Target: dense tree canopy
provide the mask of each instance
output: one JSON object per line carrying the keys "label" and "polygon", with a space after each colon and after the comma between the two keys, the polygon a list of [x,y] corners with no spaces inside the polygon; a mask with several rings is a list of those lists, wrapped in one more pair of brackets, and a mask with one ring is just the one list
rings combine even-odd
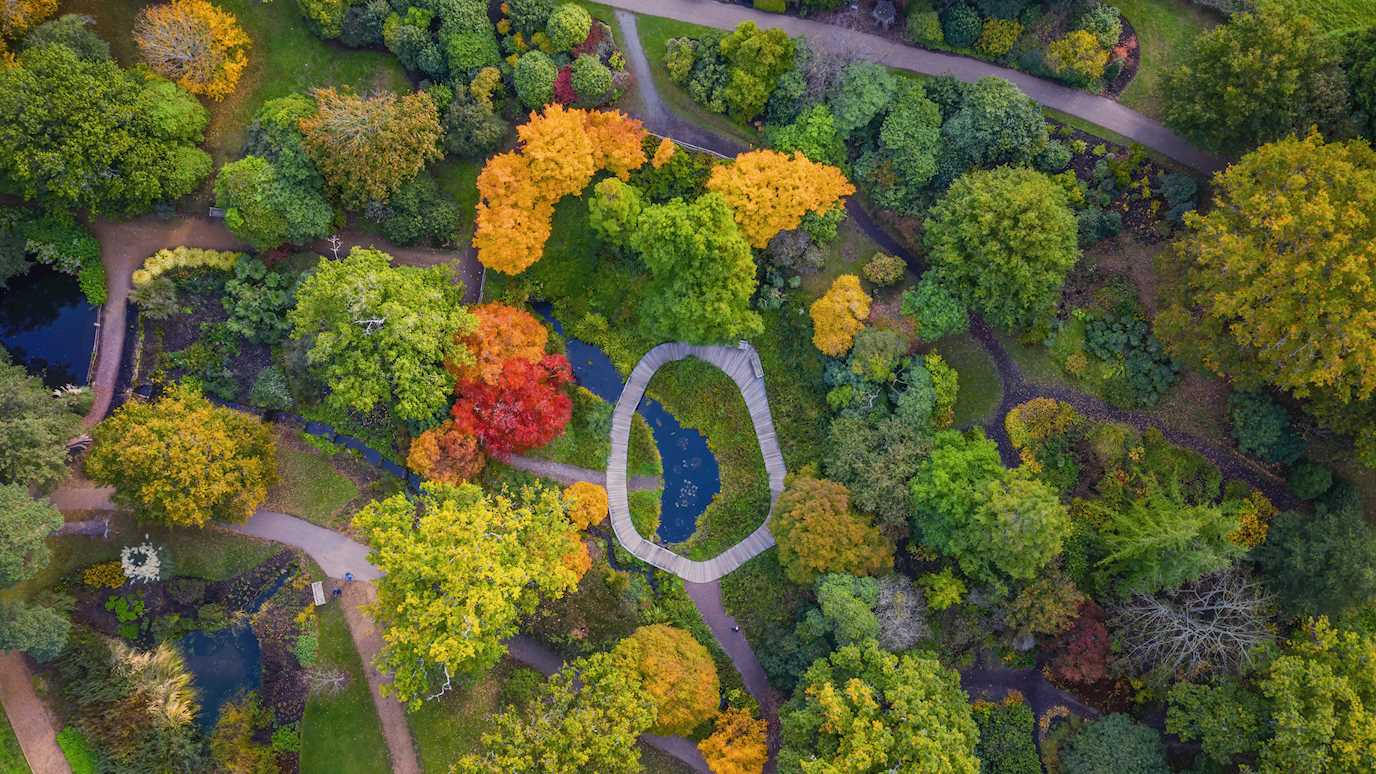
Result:
{"label": "dense tree canopy", "polygon": [[458,384],[458,397],[452,409],[456,429],[477,437],[486,449],[497,454],[523,451],[545,445],[561,434],[572,416],[572,400],[562,388],[574,379],[567,358],[562,355],[548,355],[535,362],[515,357],[504,362],[499,378],[491,383],[481,381]]}
{"label": "dense tree canopy", "polygon": [[728,708],[719,715],[714,725],[713,733],[697,745],[713,774],[762,774],[767,758],[767,720],[753,718],[748,710],[737,708]]}
{"label": "dense tree canopy", "polygon": [[850,494],[844,486],[835,482],[795,475],[778,499],[771,525],[779,550],[779,561],[789,579],[801,584],[811,584],[818,574],[832,572],[865,575],[877,574],[892,567],[893,548],[873,525],[871,517],[853,512],[850,507]]}
{"label": "dense tree canopy", "polygon": [[805,214],[825,215],[833,209],[843,206],[844,198],[854,192],[854,188],[837,167],[816,163],[799,154],[788,156],[769,149],[739,154],[730,165],[718,165],[713,168],[707,182],[707,190],[719,193],[731,208],[737,223],[753,248],[764,248],[778,232],[798,228]]}
{"label": "dense tree canopy", "polygon": [[781,710],[782,746],[779,755],[779,770],[788,774],[826,770],[854,772],[922,771],[976,774],[981,766],[974,754],[978,733],[957,674],[930,657],[908,654],[899,656],[882,651],[874,640],[861,644],[843,646],[808,669],[792,700]]}
{"label": "dense tree canopy", "polygon": [[720,698],[720,689],[716,667],[709,652],[686,630],[663,624],[641,626],[615,646],[614,653],[626,661],[628,669],[637,674],[647,693],[654,699],[656,710],[655,721],[649,730],[655,734],[685,736],[716,715]]}
{"label": "dense tree canopy", "polygon": [[1269,588],[1275,593],[1282,608],[1291,615],[1331,615],[1336,617],[1376,600],[1376,568],[1370,560],[1376,550],[1376,530],[1367,519],[1359,502],[1340,503],[1320,502],[1312,515],[1291,511],[1279,514],[1270,526],[1265,543],[1258,547],[1255,554]]}
{"label": "dense tree canopy", "polygon": [[476,327],[463,338],[463,344],[472,357],[471,363],[450,364],[458,382],[483,382],[494,385],[501,378],[504,364],[513,358],[534,362],[544,358],[549,330],[531,313],[523,309],[500,303],[487,303],[472,307],[471,311],[476,321]]}
{"label": "dense tree canopy", "polygon": [[403,419],[430,420],[447,406],[455,379],[444,365],[467,363],[468,355],[460,340],[475,328],[473,316],[462,307],[463,287],[453,283],[448,267],[392,267],[390,256],[375,250],[356,248],[340,261],[325,261],[303,282],[297,292],[297,304],[290,314],[294,338],[310,341],[309,363],[332,388],[326,400],[339,408],[368,412],[380,405]]}
{"label": "dense tree canopy", "polygon": [[33,499],[23,486],[12,484],[0,484],[0,586],[8,585],[28,578],[47,565],[49,554],[45,539],[63,525],[62,515],[47,501]]}
{"label": "dense tree canopy", "polygon": [[0,484],[16,484],[47,492],[67,476],[67,442],[81,431],[81,410],[85,408],[85,396],[81,394],[62,393],[56,396],[37,378],[28,374],[22,365],[11,364],[7,353],[0,347]]}
{"label": "dense tree canopy", "polygon": [[232,232],[259,250],[272,249],[284,243],[303,244],[328,236],[334,220],[334,210],[319,190],[292,184],[271,162],[262,157],[250,155],[222,166],[215,180],[216,205],[225,209],[225,222]]}
{"label": "dense tree canopy", "polygon": [[211,171],[211,158],[198,148],[208,121],[208,114],[195,99],[176,86],[106,60],[86,61],[64,46],[44,46],[22,52],[17,67],[0,68],[0,114],[8,118],[0,124],[0,174],[9,179],[23,197],[50,205],[92,209],[99,212],[130,215],[146,212],[155,202],[174,200],[194,190]]}
{"label": "dense tree canopy", "polygon": [[216,100],[222,99],[233,91],[248,61],[247,54],[252,42],[240,27],[234,15],[218,8],[206,0],[173,0],[169,4],[148,6],[139,11],[133,34],[143,60],[155,71],[190,92]]}
{"label": "dense tree canopy", "polygon": [[940,178],[948,183],[965,170],[975,167],[991,167],[1001,164],[1027,164],[1044,148],[1048,140],[1046,124],[1040,106],[1011,83],[1000,78],[986,77],[962,89],[958,107],[941,127]]}
{"label": "dense tree canopy", "polygon": [[191,387],[176,386],[154,402],[129,401],[93,430],[93,446],[84,466],[92,481],[115,487],[114,502],[132,510],[139,518],[175,526],[203,526],[210,520],[245,522],[267,498],[267,491],[277,478],[277,460],[273,433],[259,418],[214,405]]}
{"label": "dense tree canopy", "polygon": [[432,97],[427,92],[416,92],[400,97],[388,92],[369,97],[338,93],[333,89],[321,89],[314,94],[319,110],[299,122],[306,148],[320,170],[331,193],[349,209],[361,209],[373,201],[384,202],[405,183],[415,177],[427,163],[440,158],[439,141],[442,133],[437,109]]}
{"label": "dense tree canopy", "polygon": [[1025,327],[1050,311],[1058,296],[1063,280],[1078,258],[1076,218],[1067,205],[1064,190],[1045,175],[1025,168],[1003,167],[990,171],[973,171],[959,178],[930,212],[924,237],[936,278],[970,307],[983,313],[991,322],[1006,328]]}
{"label": "dense tree canopy", "polygon": [[388,692],[416,708],[444,680],[441,671],[454,678],[477,676],[489,669],[507,652],[503,640],[515,633],[519,617],[532,613],[540,597],[557,598],[577,587],[578,575],[563,562],[577,533],[565,515],[557,489],[526,489],[514,494],[490,495],[470,484],[455,487],[429,483],[415,503],[402,494],[368,504],[354,517],[353,525],[370,546],[369,560],[386,574],[377,582],[378,600],[372,611],[383,629],[384,646],[377,665],[394,676]]}

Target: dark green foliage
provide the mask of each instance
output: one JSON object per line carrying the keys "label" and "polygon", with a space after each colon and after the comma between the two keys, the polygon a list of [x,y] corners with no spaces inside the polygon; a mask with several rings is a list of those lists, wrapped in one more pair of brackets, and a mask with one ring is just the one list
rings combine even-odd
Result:
{"label": "dark green foliage", "polygon": [[1107,210],[1091,206],[1076,212],[1077,226],[1077,241],[1080,246],[1087,247],[1094,245],[1105,239],[1111,238],[1118,235],[1122,230],[1123,225],[1121,214],[1113,210]]}
{"label": "dark green foliage", "polygon": [[904,292],[900,307],[902,314],[916,319],[918,336],[925,341],[934,342],[949,335],[966,332],[969,324],[968,311],[961,299],[933,277],[925,275],[918,283]]}
{"label": "dark green foliage", "polygon": [[979,731],[979,740],[975,753],[981,762],[981,774],[1041,774],[1041,763],[1034,740],[1035,718],[1030,707],[1023,700],[997,702],[977,701],[972,706],[972,714]]}
{"label": "dark green foliage", "polygon": [[62,272],[76,276],[81,290],[92,305],[102,305],[106,298],[105,276],[100,244],[91,232],[66,211],[52,211],[37,213],[21,208],[0,209],[0,290],[9,278],[27,273],[32,260],[52,266]]}
{"label": "dark green foliage", "polygon": [[720,42],[726,36],[719,32],[708,32],[690,42],[693,51],[692,64],[688,74],[686,86],[691,97],[697,102],[713,112],[724,113],[728,110],[724,92],[731,75],[731,64],[720,52]]}
{"label": "dark green foliage", "polygon": [[1069,147],[1065,143],[1057,141],[1050,141],[1034,159],[1034,164],[1039,170],[1049,173],[1060,172],[1068,166],[1072,158],[1072,153]]}
{"label": "dark green foliage", "polygon": [[[1291,616],[1326,615],[1336,618],[1344,612],[1369,603],[1376,598],[1376,568],[1369,558],[1376,554],[1376,531],[1364,517],[1359,500],[1350,500],[1344,505],[1318,503],[1312,516],[1296,511],[1283,512],[1272,522],[1266,541],[1253,552],[1269,586],[1278,596],[1282,609]],[[1329,492],[1329,499],[1342,488],[1336,486]]]}
{"label": "dark green foliage", "polygon": [[383,27],[384,44],[407,70],[418,71],[435,78],[442,78],[446,73],[444,53],[430,31],[434,13],[418,6],[407,6],[404,14],[393,13],[388,16]]}
{"label": "dark green foliage", "polygon": [[510,127],[500,116],[484,106],[475,102],[455,99],[443,115],[444,141],[446,149],[452,154],[466,158],[480,158],[492,153],[504,144],[510,133]]}
{"label": "dark green foliage", "polygon": [[235,266],[234,276],[225,283],[222,303],[229,316],[224,324],[229,332],[255,343],[274,344],[283,340],[291,330],[285,314],[293,304],[297,278],[289,274],[270,270],[258,259],[241,254]]}
{"label": "dark green foliage", "polygon": [[1258,392],[1235,392],[1229,396],[1228,406],[1232,434],[1241,452],[1271,463],[1291,464],[1303,453],[1304,443],[1291,426],[1288,412],[1267,394]]}
{"label": "dark green foliage", "polygon": [[1135,407],[1148,407],[1154,405],[1178,380],[1178,365],[1166,353],[1162,345],[1152,334],[1148,322],[1133,314],[1122,310],[1108,315],[1092,317],[1087,323],[1085,329],[1085,344],[1090,353],[1107,362],[1122,362],[1125,366],[1124,381],[1111,383],[1108,398],[1113,402]]}
{"label": "dark green foliage", "polygon": [[[1011,83],[1000,78],[988,77],[964,88],[960,106],[942,126],[942,153],[939,163],[939,182],[946,185],[963,171],[972,167],[990,167],[1002,164],[1020,165],[1031,162],[1048,142],[1047,129],[1040,107]],[[931,96],[932,90],[925,89],[945,115],[944,96],[940,99]]]}
{"label": "dark green foliage", "polygon": [[109,59],[109,45],[93,30],[94,20],[90,16],[75,14],[65,14],[58,18],[47,21],[30,31],[24,39],[21,48],[26,49],[47,45],[63,45],[75,52],[81,59],[92,61]]}
{"label": "dark green foliage", "polygon": [[845,166],[847,156],[845,144],[836,129],[835,119],[830,109],[825,104],[817,104],[799,114],[794,122],[784,126],[770,127],[766,133],[766,142],[770,147],[785,153],[798,152],[813,161],[839,166]]}
{"label": "dark green foliage", "polygon": [[432,176],[424,172],[401,186],[389,199],[385,205],[370,205],[367,211],[369,219],[379,224],[384,237],[396,245],[407,246],[427,241],[442,245],[453,244],[459,216],[457,205],[443,193]]}
{"label": "dark green foliage", "polygon": [[1126,715],[1112,714],[1087,726],[1071,740],[1062,760],[1066,774],[1167,774],[1171,771],[1165,760],[1164,746],[1160,734],[1154,729],[1134,722]]}
{"label": "dark green foliage", "polygon": [[559,70],[549,56],[538,50],[531,50],[523,54],[517,62],[513,78],[517,96],[526,107],[532,110],[539,110],[552,101],[554,94],[554,83]]}
{"label": "dark green foliage", "polygon": [[1018,19],[1031,0],[975,0],[975,6],[984,16],[989,17],[1014,20]]}
{"label": "dark green foliage", "polygon": [[259,156],[247,156],[223,166],[215,181],[216,204],[225,210],[225,223],[233,233],[260,250],[272,249],[284,243],[302,244],[328,235],[335,213],[320,188],[293,183],[282,175],[277,166]]}
{"label": "dark green foliage", "polygon": [[65,615],[51,608],[27,605],[22,603],[0,602],[0,649],[22,651],[41,663],[49,662],[61,654],[68,640],[71,624]]}
{"label": "dark green foliage", "polygon": [[257,376],[248,396],[248,402],[257,407],[269,410],[285,410],[292,405],[292,398],[285,373],[280,367],[274,365],[265,367]]}
{"label": "dark green foliage", "polygon": [[862,414],[855,412],[835,418],[830,425],[830,451],[824,458],[824,469],[827,476],[846,485],[852,493],[852,504],[858,509],[875,515],[882,529],[888,534],[900,534],[906,530],[909,513],[907,484],[931,447],[931,431],[926,427],[882,414]]}
{"label": "dark green foliage", "polygon": [[887,67],[871,62],[858,61],[847,65],[836,88],[828,102],[834,117],[836,130],[843,137],[851,139],[864,130],[890,105],[898,91],[898,79]]}
{"label": "dark green foliage", "polygon": [[1313,500],[1328,492],[1333,484],[1333,477],[1331,469],[1326,466],[1317,463],[1305,461],[1297,464],[1292,470],[1288,479],[1288,485],[1292,493],[1303,500]]}
{"label": "dark green foliage", "polygon": [[925,80],[922,84],[922,88],[928,99],[937,105],[940,110],[943,122],[954,116],[961,107],[970,89],[971,85],[950,75],[941,75]]}
{"label": "dark green foliage", "polygon": [[1197,181],[1190,175],[1172,172],[1164,175],[1161,180],[1162,194],[1169,208],[1167,218],[1174,222],[1182,222],[1185,213],[1196,208],[1198,185]]}
{"label": "dark green foliage", "polygon": [[1350,109],[1359,131],[1369,139],[1376,139],[1376,26],[1364,30],[1350,33],[1344,40],[1344,65],[1350,93]]}
{"label": "dark green foliage", "polygon": [[24,367],[10,363],[8,354],[0,347],[0,484],[15,484],[42,492],[50,491],[67,476],[66,442],[80,432],[80,419],[89,405],[85,399],[66,395],[57,398],[38,378],[27,373]]}
{"label": "dark green foliage", "polygon": [[347,46],[361,48],[381,46],[384,42],[383,33],[383,25],[391,10],[386,0],[366,0],[349,6],[345,13],[341,29],[340,41]]}
{"label": "dark green foliage", "polygon": [[1265,735],[1263,724],[1267,711],[1263,697],[1244,686],[1235,678],[1223,677],[1210,686],[1181,682],[1170,689],[1165,729],[1187,742],[1200,741],[1203,755],[1218,765],[1226,767],[1238,756],[1254,754],[1263,742]]}
{"label": "dark green foliage", "polygon": [[959,48],[969,48],[973,46],[980,36],[982,29],[982,21],[976,11],[961,1],[947,8],[942,15],[942,26],[945,42],[950,45]]}
{"label": "dark green foliage", "polygon": [[919,213],[926,200],[924,194],[928,183],[937,172],[937,155],[940,139],[941,115],[939,107],[926,97],[922,89],[909,85],[900,92],[880,126],[878,150],[863,155],[857,167],[857,173],[879,206],[913,214]]}
{"label": "dark green foliage", "polygon": [[[630,183],[641,192],[647,201],[658,204],[665,203],[675,198],[686,200],[694,199],[703,192],[710,169],[709,158],[701,154],[685,152],[681,149],[674,153],[668,162],[657,169],[647,163],[631,173]],[[659,143],[658,138],[647,137],[644,146],[647,158],[652,156]]]}
{"label": "dark green foliage", "polygon": [[516,30],[529,34],[544,29],[555,6],[555,0],[508,0],[507,7],[507,14]]}

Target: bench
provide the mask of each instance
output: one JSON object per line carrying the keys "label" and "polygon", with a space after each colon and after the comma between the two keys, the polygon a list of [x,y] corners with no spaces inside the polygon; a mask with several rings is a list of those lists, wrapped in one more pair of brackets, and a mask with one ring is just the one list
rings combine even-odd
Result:
{"label": "bench", "polygon": [[323,588],[323,583],[319,581],[315,581],[311,585],[314,603],[317,606],[325,605],[326,599]]}

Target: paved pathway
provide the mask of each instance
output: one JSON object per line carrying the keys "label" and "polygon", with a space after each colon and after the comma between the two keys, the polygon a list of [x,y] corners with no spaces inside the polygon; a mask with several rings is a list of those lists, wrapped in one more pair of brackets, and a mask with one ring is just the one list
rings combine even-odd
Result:
{"label": "paved pathway", "polygon": [[692,583],[706,583],[717,580],[775,544],[768,527],[768,520],[743,540],[707,562],[690,560],[643,538],[636,530],[631,519],[627,493],[627,457],[632,419],[650,380],[658,369],[669,362],[695,357],[719,368],[734,380],[743,396],[761,448],[771,491],[771,507],[783,489],[786,470],[773,425],[759,357],[751,347],[699,346],[671,342],[652,348],[632,370],[617,402],[612,416],[611,449],[606,477],[612,528],[619,542],[637,558]]}
{"label": "paved pathway", "polygon": [[720,645],[733,662],[746,688],[759,704],[761,713],[768,723],[769,735],[769,763],[773,764],[779,743],[778,698],[769,683],[767,676],[746,637],[737,624],[736,620],[725,611],[722,603],[720,581],[714,580],[708,583],[684,583],[687,592]]}
{"label": "paved pathway", "polygon": [[[499,460],[510,466],[565,485],[582,481],[606,487],[606,472],[520,455],[510,455]],[[630,479],[628,483],[628,491],[649,491],[663,488],[663,479],[658,476],[638,476]]]}
{"label": "paved pathway", "polygon": [[[1114,101],[1020,72],[962,56],[929,51],[869,33],[792,16],[762,12],[738,5],[698,0],[607,0],[609,5],[632,12],[669,18],[720,29],[734,29],[741,21],[752,21],[762,28],[780,28],[792,36],[805,36],[814,45],[905,70],[932,75],[949,74],[968,82],[991,76],[1007,79],[1039,103],[1083,119],[1127,137],[1188,166],[1204,171],[1214,171],[1223,167],[1224,161],[1200,150],[1158,122]],[[633,23],[629,28],[619,15],[627,38],[635,38]],[[647,80],[638,70],[634,73],[642,85]],[[631,42],[626,43],[630,59]]]}
{"label": "paved pathway", "polygon": [[380,721],[391,760],[393,774],[420,774],[421,768],[406,718],[404,706],[393,698],[382,696],[381,687],[386,681],[375,665],[376,658],[383,645],[383,640],[372,617],[362,607],[376,601],[376,588],[369,582],[354,582],[345,585],[341,600],[346,622],[359,653],[371,696]]}
{"label": "paved pathway", "polygon": [[0,650],[0,700],[30,769],[37,774],[71,774],[71,770],[55,740],[57,728],[47,707],[37,696],[33,687],[33,676],[24,657],[18,652]]}

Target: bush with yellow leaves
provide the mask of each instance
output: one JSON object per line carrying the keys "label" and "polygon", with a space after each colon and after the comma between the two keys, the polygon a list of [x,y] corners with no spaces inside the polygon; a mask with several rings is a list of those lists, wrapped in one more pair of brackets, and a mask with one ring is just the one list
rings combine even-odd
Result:
{"label": "bush with yellow leaves", "polygon": [[148,5],[140,11],[134,27],[134,38],[143,59],[154,71],[175,82],[188,92],[219,101],[232,92],[247,65],[251,40],[239,25],[236,17],[205,0],[173,0],[169,4]]}
{"label": "bush with yellow leaves", "polygon": [[841,357],[849,351],[856,335],[863,329],[870,312],[871,297],[862,289],[858,275],[848,274],[837,277],[827,292],[809,307],[814,328],[813,343],[823,353],[832,357]]}

